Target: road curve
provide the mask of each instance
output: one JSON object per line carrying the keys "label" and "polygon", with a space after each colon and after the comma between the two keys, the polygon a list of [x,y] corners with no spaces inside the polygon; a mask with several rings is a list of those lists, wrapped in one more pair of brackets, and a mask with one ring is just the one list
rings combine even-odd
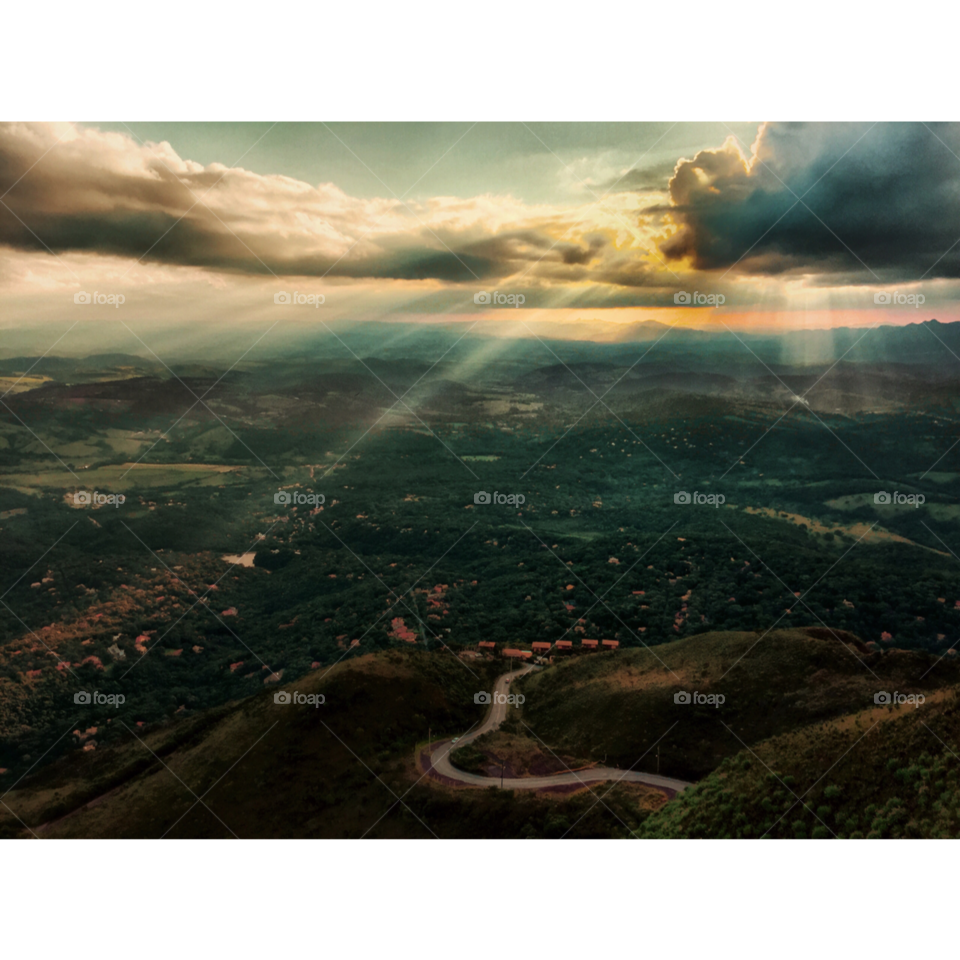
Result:
{"label": "road curve", "polygon": [[[652,774],[606,767],[595,767],[587,770],[572,771],[546,776],[502,779],[503,788],[513,790],[540,790],[555,787],[576,786],[601,781],[613,780],[637,783],[660,788],[672,796],[693,784],[684,781]],[[498,728],[506,717],[508,706],[506,702],[498,703],[495,695],[489,712],[479,727],[458,739],[456,745],[450,740],[439,741],[423,752],[422,759],[426,772],[436,774],[441,778],[473,786],[489,787],[501,785],[501,778],[468,773],[455,767],[450,760],[451,750],[460,748],[486,733]],[[494,693],[505,695],[513,679],[537,669],[526,663],[520,669],[501,675],[494,684]]]}

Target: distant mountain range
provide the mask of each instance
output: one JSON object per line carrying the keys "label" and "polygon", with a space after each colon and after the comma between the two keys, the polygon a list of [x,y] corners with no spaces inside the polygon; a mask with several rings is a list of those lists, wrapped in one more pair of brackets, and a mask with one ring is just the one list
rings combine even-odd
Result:
{"label": "distant mountain range", "polygon": [[[648,321],[621,325],[615,332],[615,340],[552,339],[529,334],[529,328],[520,328],[523,337],[487,336],[472,326],[369,321],[331,324],[317,327],[279,326],[252,349],[238,365],[241,370],[272,361],[311,362],[326,360],[411,360],[426,363],[471,364],[481,368],[492,363],[511,364],[530,369],[556,363],[679,364],[691,370],[712,369],[729,376],[766,364],[775,370],[825,367],[841,359],[847,363],[924,365],[938,378],[960,372],[960,322],[943,323],[933,319],[908,325],[790,331],[781,334],[733,332],[722,328],[706,331]],[[14,341],[27,348],[30,337],[23,331],[4,339],[5,349],[0,349],[0,376],[20,375],[26,371],[55,378],[86,377],[110,370],[163,375],[165,365],[210,369],[236,363],[262,332],[244,326],[227,330],[212,325],[208,328],[161,328],[143,336],[150,348],[132,354],[108,351],[116,331],[99,327],[70,334],[71,350],[39,358],[50,345],[35,333],[35,352],[10,348]],[[76,348],[88,343],[88,353]]]}

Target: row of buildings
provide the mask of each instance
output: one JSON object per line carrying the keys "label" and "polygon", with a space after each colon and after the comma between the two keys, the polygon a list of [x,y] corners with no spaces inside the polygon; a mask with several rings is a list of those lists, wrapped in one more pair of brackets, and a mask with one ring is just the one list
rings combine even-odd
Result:
{"label": "row of buildings", "polygon": [[[546,642],[533,642],[531,650],[527,650],[505,647],[501,649],[500,655],[505,658],[525,660],[579,652],[589,652],[599,650],[617,650],[620,642],[616,640],[607,640],[584,639],[575,645],[573,640],[559,640],[554,643]],[[477,650],[482,654],[495,655],[497,644],[491,641],[479,641]]]}

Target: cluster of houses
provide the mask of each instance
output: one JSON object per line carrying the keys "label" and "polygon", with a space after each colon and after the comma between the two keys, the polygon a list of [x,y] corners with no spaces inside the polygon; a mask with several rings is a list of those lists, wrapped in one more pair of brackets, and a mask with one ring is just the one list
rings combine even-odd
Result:
{"label": "cluster of houses", "polygon": [[[546,642],[534,642],[530,650],[505,647],[500,650],[501,657],[513,659],[526,660],[549,658],[559,655],[600,650],[616,650],[619,646],[619,641],[606,639],[601,640],[589,639],[582,639],[577,645],[571,640],[559,640],[554,643]],[[491,641],[479,641],[478,650],[480,654],[495,655],[497,644]]]}

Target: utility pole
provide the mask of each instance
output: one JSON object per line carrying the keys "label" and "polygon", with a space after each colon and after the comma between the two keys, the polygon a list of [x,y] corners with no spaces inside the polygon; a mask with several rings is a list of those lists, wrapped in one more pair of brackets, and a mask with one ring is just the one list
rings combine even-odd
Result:
{"label": "utility pole", "polygon": [[660,770],[660,748],[658,743],[657,750],[657,773],[659,776]]}
{"label": "utility pole", "polygon": [[504,762],[502,758],[501,763],[501,789],[503,789],[504,769]]}

